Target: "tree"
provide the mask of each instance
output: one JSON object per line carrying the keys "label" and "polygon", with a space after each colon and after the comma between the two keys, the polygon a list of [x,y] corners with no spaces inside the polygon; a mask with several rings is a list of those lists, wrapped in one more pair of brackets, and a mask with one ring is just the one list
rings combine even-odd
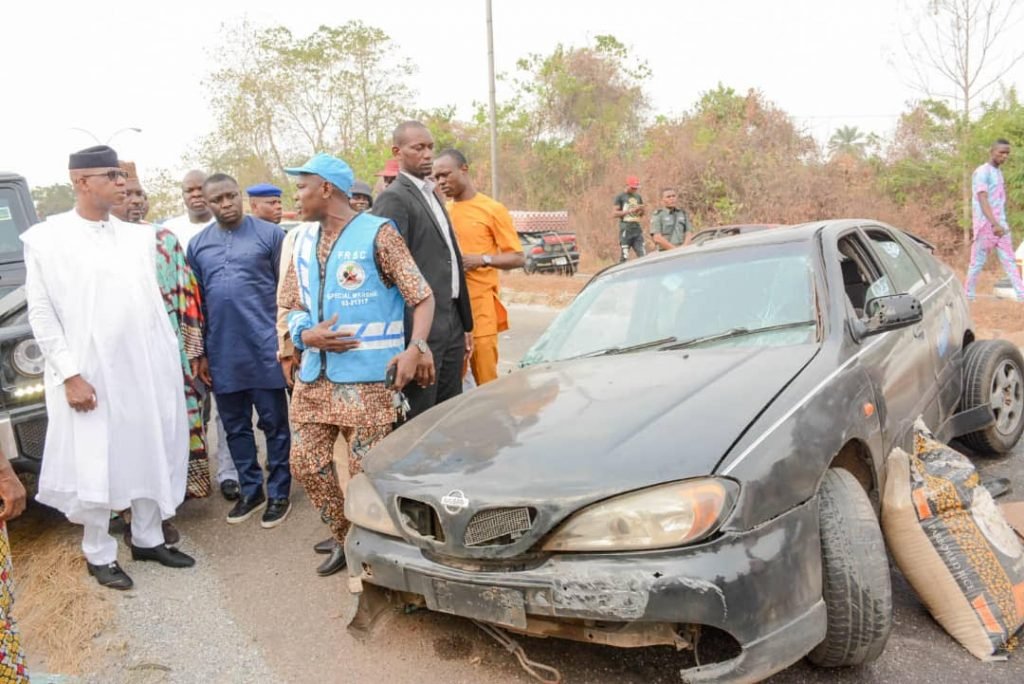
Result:
{"label": "tree", "polygon": [[32,188],[31,195],[36,204],[37,210],[42,216],[46,217],[65,212],[73,208],[75,202],[75,198],[72,186],[68,183],[60,183]]}
{"label": "tree", "polygon": [[927,0],[925,17],[915,17],[915,28],[906,41],[905,46],[913,67],[915,85],[930,98],[952,101],[959,114],[956,131],[960,146],[962,224],[965,239],[970,228],[971,182],[967,145],[971,135],[971,116],[981,103],[982,99],[1024,56],[1024,47],[1005,45],[1005,31],[1021,20],[1023,4],[1014,0]]}
{"label": "tree", "polygon": [[[225,55],[218,54],[225,65],[207,78],[217,122],[217,130],[205,140],[203,161],[208,165],[235,171],[240,180],[279,178],[283,181],[283,167],[322,151],[368,159],[367,148],[388,144],[389,133],[413,102],[413,91],[406,82],[415,70],[408,59],[398,56],[396,47],[384,31],[355,20],[340,26],[322,26],[307,36],[296,36],[285,27],[256,28],[244,23],[229,33],[238,37]],[[378,168],[356,168],[364,177]]]}
{"label": "tree", "polygon": [[859,159],[864,157],[868,144],[868,140],[864,133],[855,126],[843,126],[835,130],[828,143],[828,149],[830,156],[834,158],[840,155],[845,155]]}

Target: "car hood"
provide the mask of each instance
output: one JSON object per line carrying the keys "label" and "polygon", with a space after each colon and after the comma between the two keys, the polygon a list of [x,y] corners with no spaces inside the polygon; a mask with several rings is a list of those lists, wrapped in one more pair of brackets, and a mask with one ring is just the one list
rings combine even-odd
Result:
{"label": "car hood", "polygon": [[432,408],[383,440],[364,462],[365,471],[385,496],[409,496],[436,501],[453,490],[461,490],[471,501],[496,505],[521,505],[531,501],[556,502],[571,508],[621,492],[658,483],[710,474],[737,438],[817,352],[817,344],[771,348],[711,348],[624,354],[544,364],[521,370]]}

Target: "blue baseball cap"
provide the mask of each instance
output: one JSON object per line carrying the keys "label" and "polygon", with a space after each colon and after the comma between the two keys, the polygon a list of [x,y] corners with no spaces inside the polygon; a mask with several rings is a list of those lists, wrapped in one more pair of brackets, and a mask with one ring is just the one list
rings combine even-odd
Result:
{"label": "blue baseball cap", "polygon": [[246,188],[246,194],[250,197],[280,197],[283,191],[279,188],[269,183],[259,183]]}
{"label": "blue baseball cap", "polygon": [[354,177],[353,171],[344,161],[325,153],[318,153],[300,167],[284,168],[285,173],[289,175],[301,175],[305,174],[318,175],[335,186],[345,194],[350,195]]}

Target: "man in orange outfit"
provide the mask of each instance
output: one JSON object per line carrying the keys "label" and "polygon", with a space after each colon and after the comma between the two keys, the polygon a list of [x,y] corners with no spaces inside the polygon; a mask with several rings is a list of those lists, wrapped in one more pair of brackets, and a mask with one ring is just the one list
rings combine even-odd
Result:
{"label": "man in orange outfit", "polygon": [[434,160],[433,175],[442,191],[452,200],[447,206],[462,253],[474,322],[473,334],[474,342],[470,365],[476,385],[481,385],[497,378],[498,352],[498,333],[508,329],[507,313],[499,298],[499,270],[509,270],[522,267],[525,261],[521,244],[508,211],[502,204],[476,190],[469,176],[467,159],[459,150],[447,149]]}

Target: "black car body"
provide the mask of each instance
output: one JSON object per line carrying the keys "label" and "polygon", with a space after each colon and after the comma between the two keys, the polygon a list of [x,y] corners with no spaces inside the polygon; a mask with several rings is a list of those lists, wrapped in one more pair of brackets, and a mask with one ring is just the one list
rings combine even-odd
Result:
{"label": "black car body", "polygon": [[[877,222],[848,220],[788,227],[666,252],[608,269],[594,278],[523,359],[526,368],[429,410],[382,441],[350,484],[345,511],[354,524],[346,543],[351,590],[374,594],[385,588],[404,601],[526,633],[630,647],[663,644],[692,649],[708,640],[726,644],[721,656],[706,654],[681,673],[684,681],[757,681],[807,655],[821,665],[856,665],[878,657],[892,622],[888,564],[876,516],[885,478],[884,458],[894,446],[908,447],[918,415],[946,437],[965,433],[984,449],[1007,450],[1022,431],[1021,355],[974,339],[967,304],[955,275],[911,236]],[[964,401],[964,359],[981,357],[1017,379],[996,404],[988,390]]]}
{"label": "black car body", "polygon": [[572,276],[578,269],[580,256],[575,233],[566,231],[520,231],[518,234],[522,243],[525,260],[524,269],[525,273],[559,273]]}
{"label": "black car body", "polygon": [[708,228],[703,229],[694,234],[691,240],[691,244],[700,245],[710,241],[728,237],[743,235],[770,229],[778,226],[778,224],[737,224],[733,225],[727,225]]}
{"label": "black car body", "polygon": [[25,272],[24,258],[19,235],[37,220],[27,182],[19,175],[0,172],[0,448],[18,472],[39,472],[46,430],[46,411],[43,396],[43,361],[41,351],[32,336],[27,317],[27,308],[24,290]]}

